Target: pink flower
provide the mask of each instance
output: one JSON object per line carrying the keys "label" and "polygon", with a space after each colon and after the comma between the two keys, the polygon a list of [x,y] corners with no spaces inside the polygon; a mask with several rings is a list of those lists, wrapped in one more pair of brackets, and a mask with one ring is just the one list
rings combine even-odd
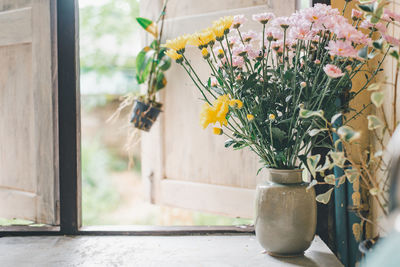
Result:
{"label": "pink flower", "polygon": [[398,14],[390,10],[386,9],[384,9],[384,14],[388,16],[391,19],[396,21],[400,21],[400,14]]}
{"label": "pink flower", "polygon": [[290,17],[278,17],[276,18],[272,21],[272,25],[276,27],[288,28],[292,23],[291,22]]}
{"label": "pink flower", "polygon": [[317,59],[313,62],[318,65],[319,64],[322,62],[318,59]]}
{"label": "pink flower", "polygon": [[241,57],[246,55],[248,51],[248,47],[243,45],[244,44],[240,44],[240,45],[233,48],[232,53],[235,56],[241,56]]}
{"label": "pink flower", "polygon": [[254,31],[250,30],[251,31],[245,32],[242,33],[242,37],[244,42],[251,42],[249,41],[254,40],[258,38],[258,34]]}
{"label": "pink flower", "polygon": [[265,35],[267,39],[268,40],[278,40],[283,38],[283,34],[282,30],[278,29],[274,27],[270,27],[265,30]]}
{"label": "pink flower", "polygon": [[331,40],[326,48],[329,52],[330,55],[335,56],[344,57],[348,57],[353,58],[358,56],[358,51],[352,46],[351,42],[347,41],[339,40],[335,41]]}
{"label": "pink flower", "polygon": [[244,64],[244,60],[243,57],[239,56],[233,56],[232,59],[232,66],[234,67],[243,68]]}
{"label": "pink flower", "polygon": [[382,34],[386,33],[387,29],[385,25],[386,24],[384,24],[380,22],[378,23],[377,23],[373,26]]}
{"label": "pink flower", "polygon": [[323,68],[325,73],[331,78],[336,78],[341,77],[345,75],[337,66],[330,64],[328,64]]}
{"label": "pink flower", "polygon": [[247,52],[248,56],[250,59],[254,59],[258,57],[261,57],[262,55],[262,51],[259,49],[254,48],[252,45],[246,45],[247,47]]}
{"label": "pink flower", "polygon": [[243,15],[236,15],[233,20],[232,27],[237,29],[238,28],[247,21],[247,18]]}
{"label": "pink flower", "polygon": [[360,25],[360,28],[369,29],[371,30],[374,26],[375,25],[370,22],[371,21],[365,20],[363,20]]}
{"label": "pink flower", "polygon": [[271,21],[270,20],[275,18],[275,15],[272,13],[262,13],[258,14],[255,14],[252,16],[253,20],[257,21],[263,24],[265,24],[269,22],[267,21]]}
{"label": "pink flower", "polygon": [[399,39],[389,35],[383,34],[382,33],[383,38],[390,44],[394,46],[398,46],[400,45],[400,41]]}
{"label": "pink flower", "polygon": [[219,84],[218,83],[217,79],[213,76],[212,78],[211,76],[211,86],[215,87]]}
{"label": "pink flower", "polygon": [[229,36],[228,39],[229,43],[232,47],[232,45],[237,45],[241,43],[241,42],[240,38],[236,35],[232,35],[234,36]]}
{"label": "pink flower", "polygon": [[354,20],[361,19],[363,15],[363,12],[359,10],[355,9],[352,9],[351,19],[352,18]]}

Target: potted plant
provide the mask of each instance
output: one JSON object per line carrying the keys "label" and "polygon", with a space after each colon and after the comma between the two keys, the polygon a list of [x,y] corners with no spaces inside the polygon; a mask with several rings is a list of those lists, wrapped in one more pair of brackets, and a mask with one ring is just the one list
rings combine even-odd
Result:
{"label": "potted plant", "polygon": [[[133,110],[131,119],[131,123],[137,128],[144,131],[149,131],[161,111],[162,103],[158,102],[156,98],[157,93],[166,86],[166,80],[164,72],[168,70],[171,64],[170,57],[165,56],[166,48],[161,46],[161,42],[167,1],[165,1],[159,18],[154,22],[148,19],[141,17],[135,18],[141,27],[151,34],[154,39],[149,46],[145,46],[139,53],[136,58],[136,77],[138,84],[146,84],[146,92],[135,99],[133,106]],[[161,21],[160,29],[158,29],[158,25]]]}
{"label": "potted plant", "polygon": [[[353,233],[357,241],[361,241],[366,224],[371,224],[378,227],[381,234],[385,234],[385,230],[377,222],[370,219],[370,198],[375,203],[379,214],[384,218],[388,217],[389,209],[390,169],[392,165],[394,151],[397,147],[389,142],[392,138],[399,123],[397,116],[397,104],[398,80],[400,72],[399,39],[390,33],[390,27],[397,27],[400,20],[400,15],[391,11],[391,2],[382,0],[373,3],[359,4],[357,10],[352,11],[352,18],[356,26],[364,29],[372,39],[364,49],[369,54],[363,53],[370,59],[378,57],[375,67],[367,67],[366,62],[358,68],[366,73],[365,81],[353,97],[365,90],[370,92],[370,101],[360,109],[353,111],[354,115],[350,116],[344,113],[339,113],[333,116],[331,120],[322,117],[319,125],[309,131],[319,136],[324,135],[329,140],[324,145],[331,151],[324,157],[320,155],[311,155],[307,161],[307,165],[313,175],[311,186],[318,184],[328,184],[332,187],[316,200],[326,204],[329,200],[334,187],[342,185],[346,180],[353,185],[353,188],[361,188],[353,193],[351,209],[361,218],[361,223],[353,223]],[[352,122],[360,119],[367,121],[368,125],[368,134],[374,138],[374,142],[366,146],[359,142],[361,135],[360,131],[350,126]],[[377,74],[384,69],[380,68],[387,57],[392,57],[395,67],[392,81],[384,80],[373,81]],[[364,254],[378,241],[379,235],[360,242],[360,249]],[[338,178],[329,171],[334,167],[344,169],[344,174]],[[317,173],[324,178],[323,182],[315,180]],[[388,101],[388,95],[392,97],[392,103]],[[385,106],[385,101],[390,104]],[[326,162],[321,166],[321,161]],[[342,100],[348,103],[348,99]]]}
{"label": "potted plant", "polygon": [[[331,118],[340,111],[344,112],[348,109],[347,102],[341,105],[337,104],[337,99],[346,98],[348,102],[354,96],[349,91],[352,85],[351,79],[367,61],[366,46],[371,40],[343,17],[339,11],[327,5],[318,4],[313,7],[296,12],[289,17],[276,17],[271,13],[254,14],[252,18],[260,23],[259,31],[241,32],[240,27],[247,19],[242,15],[224,17],[214,22],[211,27],[190,35],[179,36],[173,40],[167,40],[165,46],[169,48],[168,55],[181,65],[200,91],[204,102],[200,117],[200,124],[204,129],[211,125],[215,134],[228,136],[225,146],[236,149],[249,148],[259,156],[263,168],[268,168],[269,177],[257,186],[256,215],[255,226],[257,239],[270,255],[284,256],[302,254],[309,246],[314,236],[316,224],[316,210],[315,193],[313,189],[308,190],[302,178],[309,153],[314,148],[323,146],[325,142],[318,142],[317,135],[322,129],[309,132],[321,124],[320,119]],[[198,47],[203,58],[210,69],[210,77],[203,82],[184,53],[188,46]]]}

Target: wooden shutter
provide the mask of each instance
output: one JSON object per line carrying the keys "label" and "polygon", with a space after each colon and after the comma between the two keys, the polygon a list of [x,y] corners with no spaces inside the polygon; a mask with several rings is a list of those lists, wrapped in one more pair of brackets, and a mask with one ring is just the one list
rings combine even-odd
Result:
{"label": "wooden shutter", "polygon": [[56,88],[57,80],[54,33],[55,25],[54,11],[56,1],[50,0],[0,0],[0,157],[0,217],[28,219],[39,223],[56,224],[57,172],[57,145]]}
{"label": "wooden shutter", "polygon": [[[168,83],[160,96],[160,100],[164,103],[163,112],[159,119],[150,132],[142,134],[142,168],[143,178],[148,184],[150,198],[152,202],[197,210],[247,218],[253,218],[253,205],[256,182],[256,173],[260,166],[257,157],[248,150],[234,151],[224,147],[225,137],[213,135],[211,129],[202,130],[199,124],[199,114],[202,103],[199,99],[201,96],[183,69],[174,63],[166,75]],[[182,1],[170,1],[167,11],[169,16],[165,27],[166,39],[175,37],[182,34],[195,32],[209,26],[212,21],[222,16],[233,14],[246,14],[249,19],[247,29],[261,29],[261,25],[252,21],[251,15],[256,13],[272,11],[279,15],[290,15],[295,9],[295,0],[285,1],[267,1],[267,5],[260,5],[266,1],[231,1],[227,0],[215,1],[209,0],[197,1],[187,0],[183,6]],[[188,48],[186,53],[199,73],[203,80],[207,79],[209,71],[197,48]],[[142,6],[142,10],[149,11],[150,4]]]}

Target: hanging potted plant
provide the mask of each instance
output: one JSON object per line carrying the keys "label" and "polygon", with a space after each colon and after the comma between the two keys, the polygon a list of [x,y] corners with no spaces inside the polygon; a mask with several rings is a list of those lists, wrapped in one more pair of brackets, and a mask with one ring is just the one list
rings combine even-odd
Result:
{"label": "hanging potted plant", "polygon": [[[167,82],[164,74],[169,68],[171,64],[170,58],[165,55],[166,49],[160,45],[162,36],[167,1],[165,1],[160,15],[156,22],[141,17],[135,18],[141,27],[151,34],[154,39],[149,46],[145,46],[139,53],[136,58],[136,77],[138,84],[142,84],[146,86],[146,92],[135,99],[133,105],[133,110],[131,119],[131,123],[137,128],[144,131],[149,131],[156,120],[161,111],[162,103],[158,102],[156,98],[156,94],[165,87]],[[161,21],[160,29],[158,29],[158,25]]]}
{"label": "hanging potted plant", "polygon": [[[237,149],[248,148],[259,156],[263,168],[267,168],[268,176],[257,187],[255,228],[257,239],[270,255],[282,256],[297,255],[303,253],[310,245],[314,237],[316,226],[316,198],[314,189],[303,182],[302,176],[306,174],[308,154],[315,148],[324,146],[324,141],[320,142],[316,134],[324,130],[309,132],[326,118],[330,119],[339,112],[348,111],[347,102],[337,106],[337,99],[345,98],[349,101],[354,97],[349,91],[352,85],[351,78],[360,71],[359,67],[366,62],[367,55],[363,49],[371,40],[347,21],[338,10],[326,5],[318,4],[313,7],[299,11],[288,17],[276,17],[271,13],[254,14],[252,19],[261,23],[259,32],[251,31],[243,32],[239,29],[247,19],[242,15],[224,17],[214,22],[211,27],[190,35],[180,36],[173,40],[167,40],[165,46],[169,48],[168,55],[182,66],[202,95],[204,103],[200,116],[200,124],[204,129],[211,125],[215,134],[228,136],[225,146]],[[203,82],[184,53],[188,46],[198,47],[203,58],[210,69],[210,77]]]}

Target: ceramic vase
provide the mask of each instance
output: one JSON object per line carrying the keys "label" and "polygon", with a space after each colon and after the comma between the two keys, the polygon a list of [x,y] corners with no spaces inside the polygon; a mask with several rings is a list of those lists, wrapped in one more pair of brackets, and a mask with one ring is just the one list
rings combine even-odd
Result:
{"label": "ceramic vase", "polygon": [[273,256],[294,256],[302,254],[311,244],[314,238],[316,227],[316,207],[315,192],[313,188],[306,190],[308,184],[302,181],[302,169],[288,170],[268,169],[269,175],[262,181],[258,183],[256,191],[256,208],[255,229],[257,240],[266,251]]}

